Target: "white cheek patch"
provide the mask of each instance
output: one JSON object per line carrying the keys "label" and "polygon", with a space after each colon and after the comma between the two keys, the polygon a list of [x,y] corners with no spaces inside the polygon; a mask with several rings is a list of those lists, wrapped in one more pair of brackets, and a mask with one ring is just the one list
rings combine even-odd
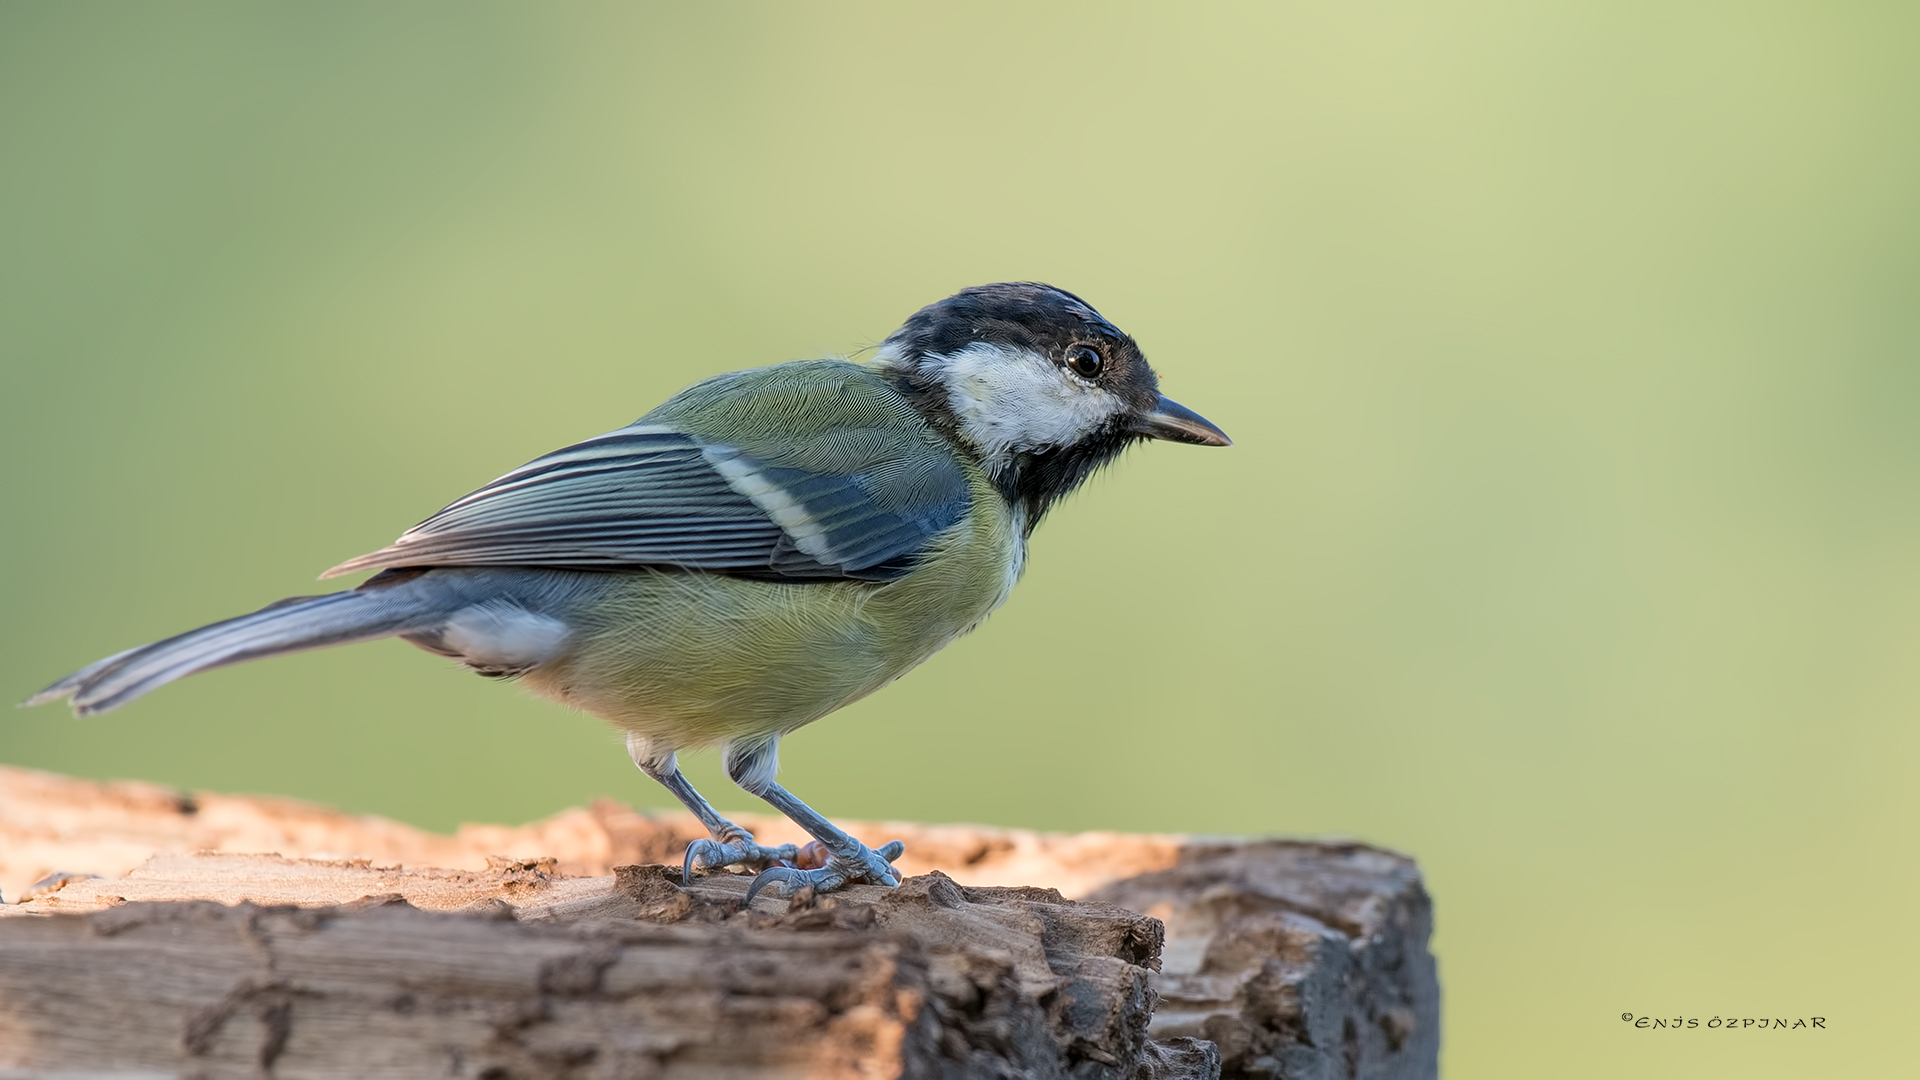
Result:
{"label": "white cheek patch", "polygon": [[928,369],[939,373],[949,394],[949,401],[962,430],[981,451],[990,466],[1003,465],[1012,454],[1052,446],[1071,445],[1096,430],[1124,408],[1121,402],[1105,390],[1076,382],[1045,357],[1030,351],[977,342],[945,357],[928,357]]}
{"label": "white cheek patch", "polygon": [[552,661],[563,654],[570,635],[570,628],[561,621],[506,604],[477,604],[458,611],[450,618],[441,633],[441,643],[468,665],[480,668],[511,670],[524,670]]}

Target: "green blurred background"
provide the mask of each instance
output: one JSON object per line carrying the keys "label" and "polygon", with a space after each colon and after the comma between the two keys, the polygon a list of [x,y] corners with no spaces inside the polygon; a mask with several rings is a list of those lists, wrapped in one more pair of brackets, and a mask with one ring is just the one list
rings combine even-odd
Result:
{"label": "green blurred background", "polygon": [[[1013,603],[918,674],[787,742],[784,777],[826,813],[1035,826],[1357,836],[1417,855],[1436,898],[1450,1076],[1891,1076],[1911,1057],[1920,685],[1920,64],[1920,7],[1835,3],[1126,6],[122,5],[0,5],[0,611],[0,688],[17,698],[97,656],[315,588],[313,577],[525,459],[628,421],[704,374],[870,346],[919,305],[978,282],[1032,277],[1080,291],[1144,344],[1170,392],[1231,432],[1233,450],[1140,449],[1047,521]],[[219,671],[85,723],[50,708],[3,718],[0,760],[71,773],[306,797],[445,829],[465,820],[523,821],[599,796],[666,806],[601,726],[391,642]],[[1635,1032],[1618,1014],[1828,1017],[1825,1033]],[[747,805],[705,756],[693,773],[728,806]]]}

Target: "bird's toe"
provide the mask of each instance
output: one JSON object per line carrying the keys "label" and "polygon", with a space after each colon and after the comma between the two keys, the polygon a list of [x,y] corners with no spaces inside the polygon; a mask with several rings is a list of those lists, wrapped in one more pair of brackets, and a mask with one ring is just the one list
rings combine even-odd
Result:
{"label": "bird's toe", "polygon": [[683,863],[683,883],[690,884],[695,873],[740,866],[755,870],[792,864],[801,852],[793,843],[770,848],[756,843],[750,833],[736,828],[724,837],[697,839],[689,844]]}
{"label": "bird's toe", "polygon": [[890,864],[904,853],[904,844],[896,840],[874,849],[856,843],[852,849],[834,853],[818,842],[800,850],[800,858],[810,861],[820,853],[826,852],[824,862],[813,866],[798,865],[799,859],[787,865],[776,865],[761,871],[750,885],[746,899],[749,905],[762,890],[773,889],[775,895],[791,897],[803,889],[810,888],[817,893],[829,892],[851,883],[866,883],[885,886],[897,886],[901,880],[899,871]]}

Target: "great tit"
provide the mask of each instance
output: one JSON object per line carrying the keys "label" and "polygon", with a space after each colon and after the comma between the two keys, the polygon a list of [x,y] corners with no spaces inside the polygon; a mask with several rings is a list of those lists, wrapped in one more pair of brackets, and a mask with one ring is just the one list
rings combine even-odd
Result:
{"label": "great tit", "polygon": [[[322,577],[378,570],[351,590],[291,600],[106,658],[51,685],[25,704],[70,698],[76,715],[103,713],[191,673],[267,656],[393,636],[605,719],[623,730],[633,762],[682,801],[712,834],[688,848],[682,874],[737,865],[761,871],[751,888],[827,890],[852,882],[897,885],[897,841],[873,850],[827,821],[775,781],[780,738],[888,684],[988,617],[1021,576],[1029,534],[1057,501],[1139,439],[1229,446],[1222,430],[1165,396],[1137,344],[1076,295],[1041,283],[975,286],[917,311],[862,364],[836,359],[796,361],[714,377],[681,392],[631,425],[545,455],[450,504],[382,549],[337,565]],[[677,750],[718,745],[729,778],[794,821],[819,845],[766,847],[714,810],[677,769]]]}

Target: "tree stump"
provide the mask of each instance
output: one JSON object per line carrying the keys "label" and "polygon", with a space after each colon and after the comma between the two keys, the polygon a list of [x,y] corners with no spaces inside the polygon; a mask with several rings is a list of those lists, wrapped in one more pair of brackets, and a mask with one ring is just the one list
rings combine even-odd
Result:
{"label": "tree stump", "polygon": [[[144,784],[101,784],[0,767],[0,886],[15,903],[0,906],[0,1075],[422,1077],[1434,1077],[1438,1063],[1438,983],[1427,947],[1431,906],[1412,861],[1362,844],[1030,832],[965,826],[854,825],[862,837],[907,841],[904,884],[743,903],[748,877],[714,873],[681,885],[678,856],[700,829],[686,814],[650,816],[607,803],[517,829],[467,826],[452,838],[283,800],[182,794]],[[768,843],[797,839],[783,820],[740,817]]]}

